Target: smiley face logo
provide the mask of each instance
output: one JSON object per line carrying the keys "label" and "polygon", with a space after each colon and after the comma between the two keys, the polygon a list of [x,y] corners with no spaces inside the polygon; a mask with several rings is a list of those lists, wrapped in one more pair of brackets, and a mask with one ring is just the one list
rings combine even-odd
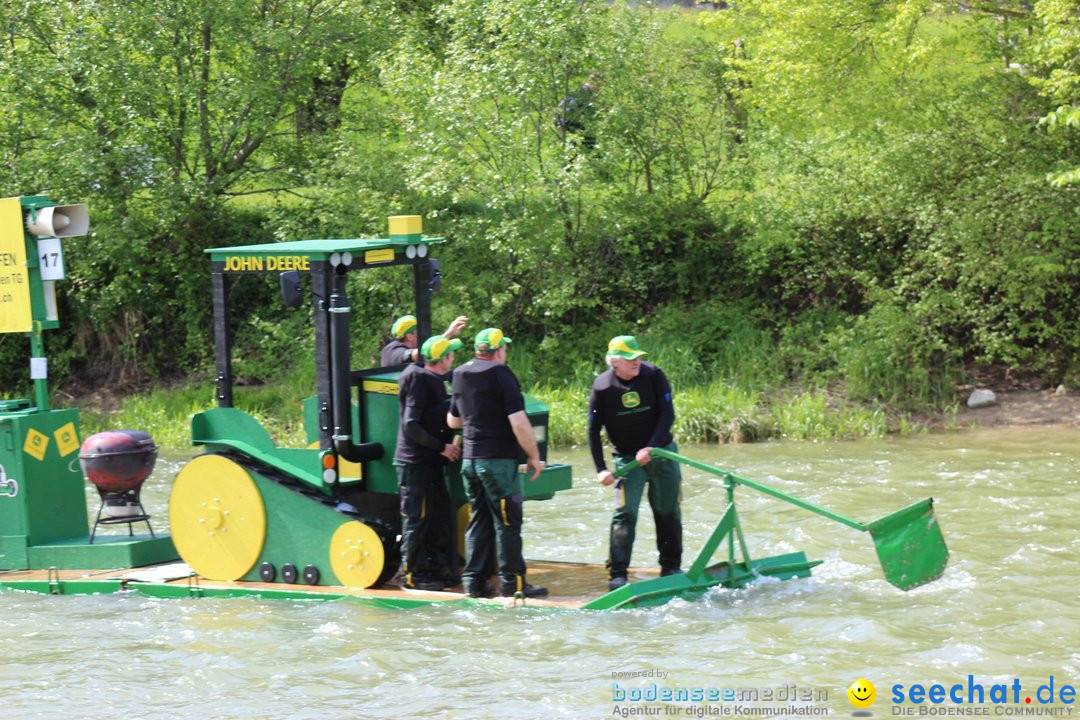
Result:
{"label": "smiley face logo", "polygon": [[861,678],[848,687],[848,697],[850,702],[857,708],[867,708],[872,704],[876,698],[876,690],[873,684],[862,678]]}

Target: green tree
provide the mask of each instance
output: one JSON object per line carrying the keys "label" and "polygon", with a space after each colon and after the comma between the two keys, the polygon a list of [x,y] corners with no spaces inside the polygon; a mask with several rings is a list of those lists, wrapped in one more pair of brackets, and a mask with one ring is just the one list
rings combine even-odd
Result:
{"label": "green tree", "polygon": [[[452,0],[435,11],[448,43],[437,51],[414,35],[405,36],[390,70],[392,95],[399,104],[409,143],[406,150],[411,188],[446,207],[444,224],[466,244],[473,283],[458,299],[463,307],[479,307],[501,319],[525,322],[536,328],[594,322],[599,317],[641,317],[666,293],[682,284],[673,263],[686,262],[684,269],[711,267],[699,261],[716,258],[711,202],[718,192],[736,182],[742,117],[723,73],[726,55],[700,42],[676,13],[612,6],[597,1]],[[569,98],[585,101],[579,89],[589,77],[596,84],[583,125],[562,131]]]}
{"label": "green tree", "polygon": [[[833,3],[824,1],[750,0],[708,19],[724,44],[738,43],[744,51],[729,62],[742,103],[751,110],[750,151],[757,180],[742,209],[755,231],[738,252],[760,289],[759,296],[779,313],[783,325],[809,308],[846,314],[823,343],[842,379],[864,396],[905,397],[904,387],[941,387],[941,371],[970,361],[1066,369],[1076,336],[1075,323],[1060,313],[1077,286],[1075,213],[1075,195],[1049,186],[1042,179],[1063,145],[1032,130],[1034,119],[1046,113],[1046,101],[1035,92],[1032,73],[1020,63],[1040,39],[1043,27],[1028,4],[1017,2],[959,3],[901,0],[879,3]],[[904,312],[912,322],[894,322]]]}
{"label": "green tree", "polygon": [[336,139],[325,134],[338,126],[338,109],[346,87],[373,80],[372,54],[386,43],[386,16],[383,3],[351,0],[286,0],[252,3],[223,3],[206,0],[103,0],[94,3],[25,1],[5,4],[0,74],[4,111],[3,185],[23,194],[47,189],[58,201],[84,200],[91,205],[95,233],[72,254],[73,322],[93,329],[80,332],[80,342],[109,369],[171,368],[205,359],[208,336],[203,248],[257,235],[261,221],[234,200],[255,193],[288,192],[314,184],[317,161],[335,151]]}
{"label": "green tree", "polygon": [[1073,166],[1049,174],[1049,181],[1055,185],[1080,184],[1080,142],[1077,138],[1080,133],[1080,3],[1075,0],[1039,0],[1035,6],[1035,12],[1042,25],[1042,31],[1034,46],[1032,56],[1039,73],[1031,80],[1055,107],[1039,121],[1052,131],[1062,129],[1071,136],[1071,154],[1063,160]]}

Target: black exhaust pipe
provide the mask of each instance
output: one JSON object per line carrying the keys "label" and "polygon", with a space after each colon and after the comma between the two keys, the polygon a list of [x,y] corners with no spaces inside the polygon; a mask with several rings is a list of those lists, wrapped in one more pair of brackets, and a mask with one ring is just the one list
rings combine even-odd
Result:
{"label": "black exhaust pipe", "polygon": [[335,452],[347,460],[356,463],[381,459],[384,455],[384,449],[381,443],[373,442],[354,444],[352,438],[350,368],[351,358],[349,319],[351,310],[346,293],[346,268],[340,265],[334,268],[334,286],[329,301],[328,311],[330,315],[331,394],[333,430],[332,445]]}

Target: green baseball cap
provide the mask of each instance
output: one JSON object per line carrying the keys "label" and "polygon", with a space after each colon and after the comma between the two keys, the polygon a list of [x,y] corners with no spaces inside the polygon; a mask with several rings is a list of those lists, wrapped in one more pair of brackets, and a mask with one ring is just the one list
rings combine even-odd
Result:
{"label": "green baseball cap", "polygon": [[436,362],[442,359],[449,353],[457,350],[464,346],[462,341],[456,338],[449,339],[442,335],[436,335],[427,339],[423,344],[420,351],[421,356],[427,361]]}
{"label": "green baseball cap", "polygon": [[607,355],[620,357],[630,360],[637,359],[647,353],[641,349],[636,337],[628,335],[613,337],[608,346]]}
{"label": "green baseball cap", "polygon": [[391,330],[391,334],[396,338],[402,338],[407,334],[415,329],[417,325],[417,318],[412,314],[399,317],[392,325]]}
{"label": "green baseball cap", "polygon": [[511,338],[504,335],[501,329],[497,328],[485,328],[478,333],[475,337],[475,347],[476,351],[489,352],[512,342]]}

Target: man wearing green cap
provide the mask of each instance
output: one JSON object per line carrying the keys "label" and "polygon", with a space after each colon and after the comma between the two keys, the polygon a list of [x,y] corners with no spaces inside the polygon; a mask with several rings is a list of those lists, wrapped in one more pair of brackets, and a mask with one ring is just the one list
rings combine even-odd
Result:
{"label": "man wearing green cap", "polygon": [[[626,584],[640,502],[647,484],[649,502],[655,521],[661,576],[681,573],[682,533],[680,502],[681,476],[678,465],[670,460],[652,457],[650,453],[655,447],[677,452],[671,431],[674,421],[674,411],[670,384],[661,368],[641,360],[644,354],[634,336],[625,335],[613,338],[608,345],[606,361],[610,368],[594,380],[588,406],[588,439],[599,481],[604,485],[615,484],[616,504],[610,529],[609,588],[614,589]],[[614,447],[615,469],[636,460],[641,466],[625,474],[617,484],[604,459],[601,428],[605,429]]]}
{"label": "man wearing green cap", "polygon": [[464,443],[462,471],[470,504],[471,516],[466,532],[466,562],[463,574],[464,590],[471,597],[489,596],[495,591],[487,585],[493,555],[500,580],[499,594],[509,596],[521,593],[526,597],[546,597],[548,590],[525,582],[526,569],[522,551],[523,487],[518,472],[519,456],[523,452],[533,481],[541,471],[538,446],[526,411],[518,379],[506,364],[507,347],[511,341],[499,328],[486,328],[475,336],[476,358],[454,371],[453,392],[447,421],[451,428],[463,429]]}
{"label": "man wearing green cap", "polygon": [[[412,314],[400,316],[392,325],[390,333],[392,338],[380,351],[380,366],[387,367],[419,361],[417,327],[417,318]],[[468,318],[464,316],[458,316],[441,336],[448,338],[452,338],[459,334],[466,326]]]}
{"label": "man wearing green cap", "polygon": [[440,590],[459,581],[454,570],[457,565],[452,529],[452,506],[447,487],[446,472],[447,464],[461,459],[461,449],[453,443],[453,433],[446,423],[449,398],[443,377],[452,367],[454,351],[462,347],[462,340],[436,335],[426,340],[419,352],[424,365],[410,364],[398,377],[399,425],[394,461],[399,483],[402,524],[401,541],[403,587],[411,589]]}

